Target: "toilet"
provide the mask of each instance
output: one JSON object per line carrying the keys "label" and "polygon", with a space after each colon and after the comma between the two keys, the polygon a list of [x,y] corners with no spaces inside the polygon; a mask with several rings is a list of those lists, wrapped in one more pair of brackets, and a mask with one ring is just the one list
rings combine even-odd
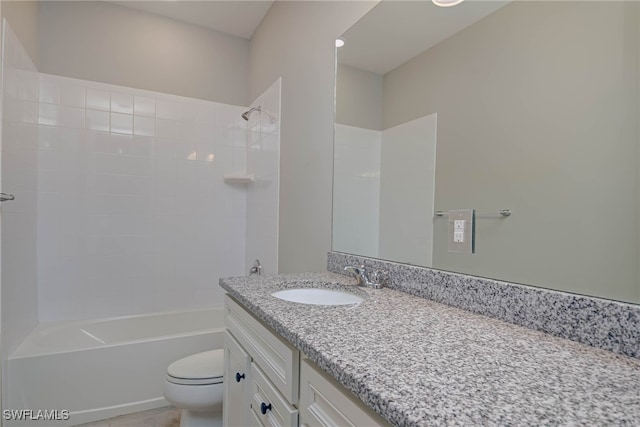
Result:
{"label": "toilet", "polygon": [[194,354],[175,361],[168,367],[163,387],[163,392],[165,399],[178,409],[182,409],[180,427],[208,427],[221,425],[222,419],[223,385],[224,351],[220,349]]}

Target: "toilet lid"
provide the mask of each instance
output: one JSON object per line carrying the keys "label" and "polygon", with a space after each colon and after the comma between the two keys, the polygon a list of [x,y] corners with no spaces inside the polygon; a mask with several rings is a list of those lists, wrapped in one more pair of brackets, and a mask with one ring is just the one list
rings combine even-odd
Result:
{"label": "toilet lid", "polygon": [[173,378],[191,380],[201,380],[218,378],[222,381],[224,365],[224,354],[222,349],[209,351],[199,353],[185,357],[174,362],[167,368],[167,376]]}

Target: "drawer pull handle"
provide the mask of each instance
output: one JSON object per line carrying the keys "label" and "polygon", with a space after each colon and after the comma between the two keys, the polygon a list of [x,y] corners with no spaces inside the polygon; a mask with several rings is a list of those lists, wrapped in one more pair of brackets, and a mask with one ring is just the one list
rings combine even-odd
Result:
{"label": "drawer pull handle", "polygon": [[263,402],[261,404],[261,413],[264,415],[270,410],[272,409],[272,405],[270,404],[268,404],[268,405]]}
{"label": "drawer pull handle", "polygon": [[243,379],[245,378],[245,374],[240,374],[238,371],[235,376],[236,382],[238,382],[238,383]]}

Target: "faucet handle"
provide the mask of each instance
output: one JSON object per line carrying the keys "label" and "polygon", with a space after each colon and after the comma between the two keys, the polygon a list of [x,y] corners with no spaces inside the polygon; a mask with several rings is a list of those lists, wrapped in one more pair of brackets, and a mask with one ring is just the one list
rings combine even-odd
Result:
{"label": "faucet handle", "polygon": [[345,266],[343,270],[344,271],[352,273],[355,275],[359,275],[360,274],[360,270],[358,267],[352,266]]}
{"label": "faucet handle", "polygon": [[370,278],[373,285],[378,285],[381,287],[385,285],[388,285],[389,278],[389,274],[387,270],[382,269],[380,270],[376,270],[372,273]]}
{"label": "faucet handle", "polygon": [[356,279],[356,285],[358,286],[362,286],[366,281],[366,276],[365,269],[364,265],[362,265],[358,267],[352,266],[348,266],[344,267],[344,271],[352,273],[353,275]]}

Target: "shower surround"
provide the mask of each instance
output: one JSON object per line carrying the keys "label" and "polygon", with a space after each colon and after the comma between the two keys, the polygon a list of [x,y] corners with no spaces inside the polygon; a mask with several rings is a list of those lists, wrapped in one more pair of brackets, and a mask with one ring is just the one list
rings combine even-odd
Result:
{"label": "shower surround", "polygon": [[[40,324],[102,318],[218,307],[223,306],[219,277],[245,275],[254,258],[260,258],[267,273],[277,273],[277,239],[280,137],[280,78],[255,101],[274,114],[275,122],[255,113],[248,122],[240,118],[247,106],[237,106],[52,75],[39,74],[10,27],[3,25],[2,191],[15,194],[17,200],[2,205],[2,327],[3,398],[7,399],[7,361],[34,328]],[[254,174],[254,182],[240,185],[224,183],[224,174]]]}
{"label": "shower surround", "polygon": [[247,161],[247,126],[240,116],[245,108],[49,75],[40,75],[38,111],[38,270],[40,321],[54,321],[210,306],[221,299],[221,291],[212,283],[217,277],[245,273],[246,188],[224,184],[223,174],[244,168]]}
{"label": "shower surround", "polygon": [[[257,115],[249,124],[241,118],[244,107],[186,98],[81,80],[41,74],[39,78],[38,127],[38,281],[41,322],[153,312],[220,305],[222,292],[216,284],[219,277],[245,274],[252,259],[261,256],[267,268],[275,272],[276,263],[268,258],[277,252],[277,200],[279,149],[279,125],[263,125]],[[257,177],[251,185],[231,185],[223,182],[223,175],[248,169]],[[278,110],[280,91],[278,82],[262,96]],[[260,235],[253,232],[255,228],[268,230]]]}

